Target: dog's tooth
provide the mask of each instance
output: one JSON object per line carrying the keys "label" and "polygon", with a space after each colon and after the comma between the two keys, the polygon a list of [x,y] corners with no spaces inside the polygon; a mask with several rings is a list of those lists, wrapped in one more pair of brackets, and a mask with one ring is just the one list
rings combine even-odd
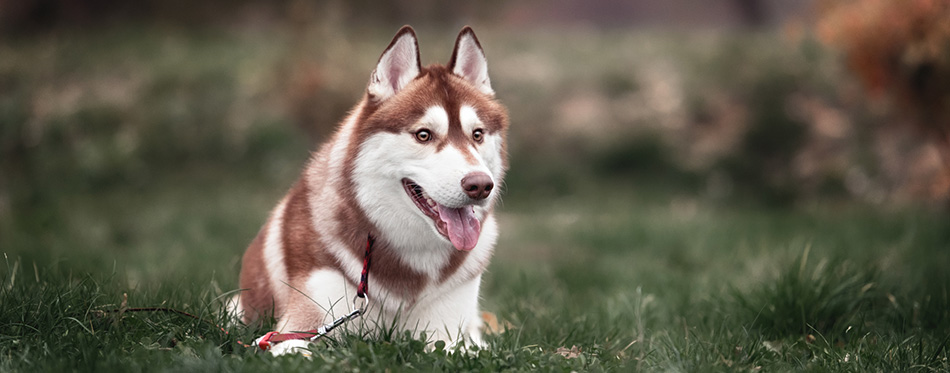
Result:
{"label": "dog's tooth", "polygon": [[433,199],[429,198],[427,198],[427,204],[431,207],[436,207],[437,204],[436,203]]}

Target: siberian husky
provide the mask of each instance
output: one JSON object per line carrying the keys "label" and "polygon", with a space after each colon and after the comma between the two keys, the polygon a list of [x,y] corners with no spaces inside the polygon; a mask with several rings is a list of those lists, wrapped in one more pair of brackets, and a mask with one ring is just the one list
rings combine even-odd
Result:
{"label": "siberian husky", "polygon": [[246,324],[271,314],[277,319],[277,332],[303,331],[324,325],[349,312],[362,274],[367,237],[375,237],[369,281],[369,312],[363,319],[383,320],[407,330],[424,331],[436,341],[482,343],[478,300],[481,277],[489,261],[499,230],[492,214],[507,165],[505,142],[508,120],[506,109],[495,100],[483,51],[471,27],[461,29],[448,64],[421,67],[416,34],[410,26],[401,27],[380,57],[364,95],[332,137],[310,159],[298,181],[272,211],[268,220],[244,253],[239,285],[243,290],[232,308]]}

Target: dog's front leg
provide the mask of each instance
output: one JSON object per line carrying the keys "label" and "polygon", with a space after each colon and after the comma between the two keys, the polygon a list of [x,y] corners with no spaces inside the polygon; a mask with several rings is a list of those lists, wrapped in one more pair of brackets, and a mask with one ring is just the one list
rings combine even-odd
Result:
{"label": "dog's front leg", "polygon": [[[315,269],[301,281],[295,281],[291,286],[291,292],[284,313],[279,319],[276,330],[282,333],[287,333],[305,331],[316,329],[352,311],[352,296],[357,291],[337,270],[328,268]],[[276,344],[271,351],[274,355],[303,352],[310,343],[304,340],[292,340]]]}
{"label": "dog's front leg", "polygon": [[481,277],[480,275],[451,289],[440,289],[440,293],[428,294],[426,301],[419,305],[409,312],[405,325],[409,330],[426,331],[430,341],[444,340],[449,346],[453,347],[467,342],[484,348],[484,342],[481,335],[482,322],[478,310],[478,297]]}

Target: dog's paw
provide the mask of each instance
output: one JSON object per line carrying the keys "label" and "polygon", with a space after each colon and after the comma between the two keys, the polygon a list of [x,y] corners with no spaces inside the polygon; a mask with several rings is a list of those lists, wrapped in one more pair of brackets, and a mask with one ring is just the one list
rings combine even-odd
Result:
{"label": "dog's paw", "polygon": [[290,354],[299,354],[308,358],[312,357],[312,352],[309,348],[313,345],[311,342],[304,340],[288,340],[283,342],[274,344],[268,351],[274,356],[278,356]]}
{"label": "dog's paw", "polygon": [[471,334],[468,339],[468,348],[476,347],[479,349],[484,349],[488,347],[487,343],[483,340],[480,334]]}
{"label": "dog's paw", "polygon": [[[480,350],[485,350],[488,346],[478,333],[476,333],[463,336],[459,336],[459,338],[451,339],[447,341],[440,340],[439,342],[445,343],[445,349],[452,351],[459,351],[471,355]],[[434,348],[434,342],[429,346]]]}

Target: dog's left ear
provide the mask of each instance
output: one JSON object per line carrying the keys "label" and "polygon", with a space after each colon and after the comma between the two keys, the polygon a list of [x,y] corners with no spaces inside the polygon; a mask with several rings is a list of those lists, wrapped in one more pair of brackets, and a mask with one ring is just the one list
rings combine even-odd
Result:
{"label": "dog's left ear", "polygon": [[465,26],[460,32],[455,43],[455,46],[448,66],[453,73],[463,78],[475,86],[478,90],[489,95],[495,95],[491,86],[487,68],[487,61],[481,46],[474,32],[469,26]]}

